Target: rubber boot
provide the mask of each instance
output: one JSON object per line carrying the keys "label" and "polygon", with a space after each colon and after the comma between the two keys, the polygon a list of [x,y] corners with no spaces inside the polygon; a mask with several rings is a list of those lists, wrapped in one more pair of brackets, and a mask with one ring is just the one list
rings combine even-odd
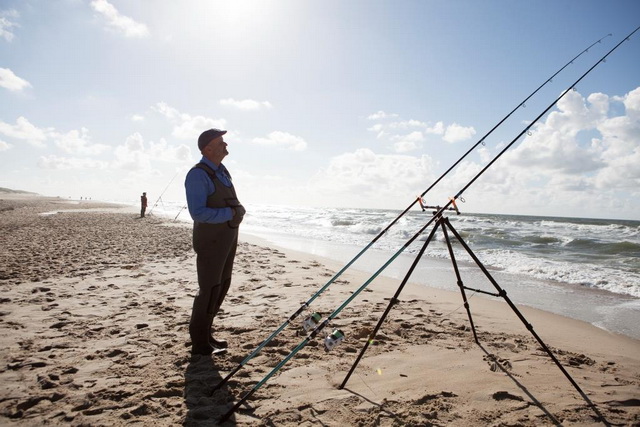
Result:
{"label": "rubber boot", "polygon": [[226,340],[218,339],[214,338],[212,334],[212,325],[214,317],[213,313],[209,313],[209,324],[208,343],[214,347],[215,348],[220,349],[224,349],[228,348],[228,344]]}

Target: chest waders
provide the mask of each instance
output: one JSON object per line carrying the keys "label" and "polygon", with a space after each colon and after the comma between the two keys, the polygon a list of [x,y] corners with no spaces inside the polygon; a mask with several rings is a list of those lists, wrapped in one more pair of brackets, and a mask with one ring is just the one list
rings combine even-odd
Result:
{"label": "chest waders", "polygon": [[[209,348],[210,331],[212,323],[230,287],[233,264],[236,252],[238,237],[238,227],[232,227],[228,222],[217,224],[205,223],[194,221],[193,232],[193,246],[197,256],[197,272],[199,289],[194,300],[189,330],[194,350]],[[213,182],[215,189],[214,193],[208,196],[206,206],[210,208],[220,208],[231,207],[240,205],[233,186],[227,187],[217,177],[214,171],[202,162],[193,167],[202,168]]]}

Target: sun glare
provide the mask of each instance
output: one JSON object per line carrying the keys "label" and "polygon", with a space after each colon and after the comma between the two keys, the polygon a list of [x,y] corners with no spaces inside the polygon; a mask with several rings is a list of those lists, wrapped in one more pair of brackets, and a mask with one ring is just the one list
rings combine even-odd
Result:
{"label": "sun glare", "polygon": [[234,0],[232,1],[227,1],[205,2],[204,13],[208,14],[214,21],[215,25],[230,31],[241,28],[246,31],[253,27],[258,29],[275,19],[276,11],[278,4],[270,1]]}

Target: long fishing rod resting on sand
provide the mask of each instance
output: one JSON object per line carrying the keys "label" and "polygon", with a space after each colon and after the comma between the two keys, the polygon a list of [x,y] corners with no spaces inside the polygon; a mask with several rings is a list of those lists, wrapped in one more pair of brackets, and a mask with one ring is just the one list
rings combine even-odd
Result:
{"label": "long fishing rod resting on sand", "polygon": [[174,179],[178,176],[179,172],[180,171],[178,171],[169,182],[158,198],[149,211],[148,214],[152,214],[151,213],[153,210],[158,204],[161,201],[162,197],[167,190],[170,186]]}
{"label": "long fishing rod resting on sand", "polygon": [[[424,211],[425,207],[422,203],[422,198],[432,189],[470,154],[474,150],[480,145],[517,110],[525,105],[527,101],[540,91],[543,87],[549,83],[560,73],[577,59],[603,40],[612,34],[608,34],[590,45],[575,56],[555,72],[520,102],[492,128],[483,136],[422,193],[380,232],[352,259],[323,286],[303,304],[282,324],[255,349],[249,354],[228,374],[214,387],[212,393],[219,389],[225,384],[269,343],[300,315],[349,268],[372,246],[408,212],[409,212],[416,203],[420,203],[420,206]],[[306,323],[309,318],[308,316],[303,323]],[[435,208],[429,206],[425,208]]]}
{"label": "long fishing rod resting on sand", "polygon": [[[509,149],[527,132],[570,91],[576,87],[587,75],[601,63],[605,62],[607,57],[613,53],[621,44],[630,39],[640,28],[638,27],[610,50],[571,85],[533,120],[508,144],[451,199],[413,236],[373,275],[359,288],[355,291],[305,338],[261,380],[243,395],[241,399],[220,418],[220,424],[225,421],[248,399],[292,358],[313,339],[355,298],[392,262],[414,241],[438,218],[482,175]],[[434,226],[432,233],[436,230]]]}

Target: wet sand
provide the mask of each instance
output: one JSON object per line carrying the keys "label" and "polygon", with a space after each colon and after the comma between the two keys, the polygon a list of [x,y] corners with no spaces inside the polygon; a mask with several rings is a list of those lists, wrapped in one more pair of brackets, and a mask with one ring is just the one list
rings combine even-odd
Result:
{"label": "wet sand", "polygon": [[[216,324],[216,334],[230,342],[228,354],[217,356],[190,356],[188,333],[190,310],[197,285],[190,229],[153,216],[142,219],[131,209],[88,202],[72,204],[65,200],[0,194],[0,348],[0,420],[3,425],[113,425],[196,426],[217,425],[217,419],[303,341],[299,317],[238,372],[226,385],[211,395],[211,389],[336,273],[343,266],[331,260],[271,246],[256,238],[242,236],[232,287]],[[301,350],[230,418],[226,425],[318,425],[601,425],[605,423],[636,426],[640,421],[640,341],[598,329],[586,323],[526,307],[519,309],[586,395],[580,395],[504,302],[471,297],[470,308],[481,345],[476,344],[459,293],[409,284],[343,391],[339,386],[400,282],[380,276],[335,318],[331,325]],[[327,317],[369,278],[369,273],[347,271],[310,306]],[[328,353],[322,347],[322,338],[335,327],[345,332],[345,341]]]}

